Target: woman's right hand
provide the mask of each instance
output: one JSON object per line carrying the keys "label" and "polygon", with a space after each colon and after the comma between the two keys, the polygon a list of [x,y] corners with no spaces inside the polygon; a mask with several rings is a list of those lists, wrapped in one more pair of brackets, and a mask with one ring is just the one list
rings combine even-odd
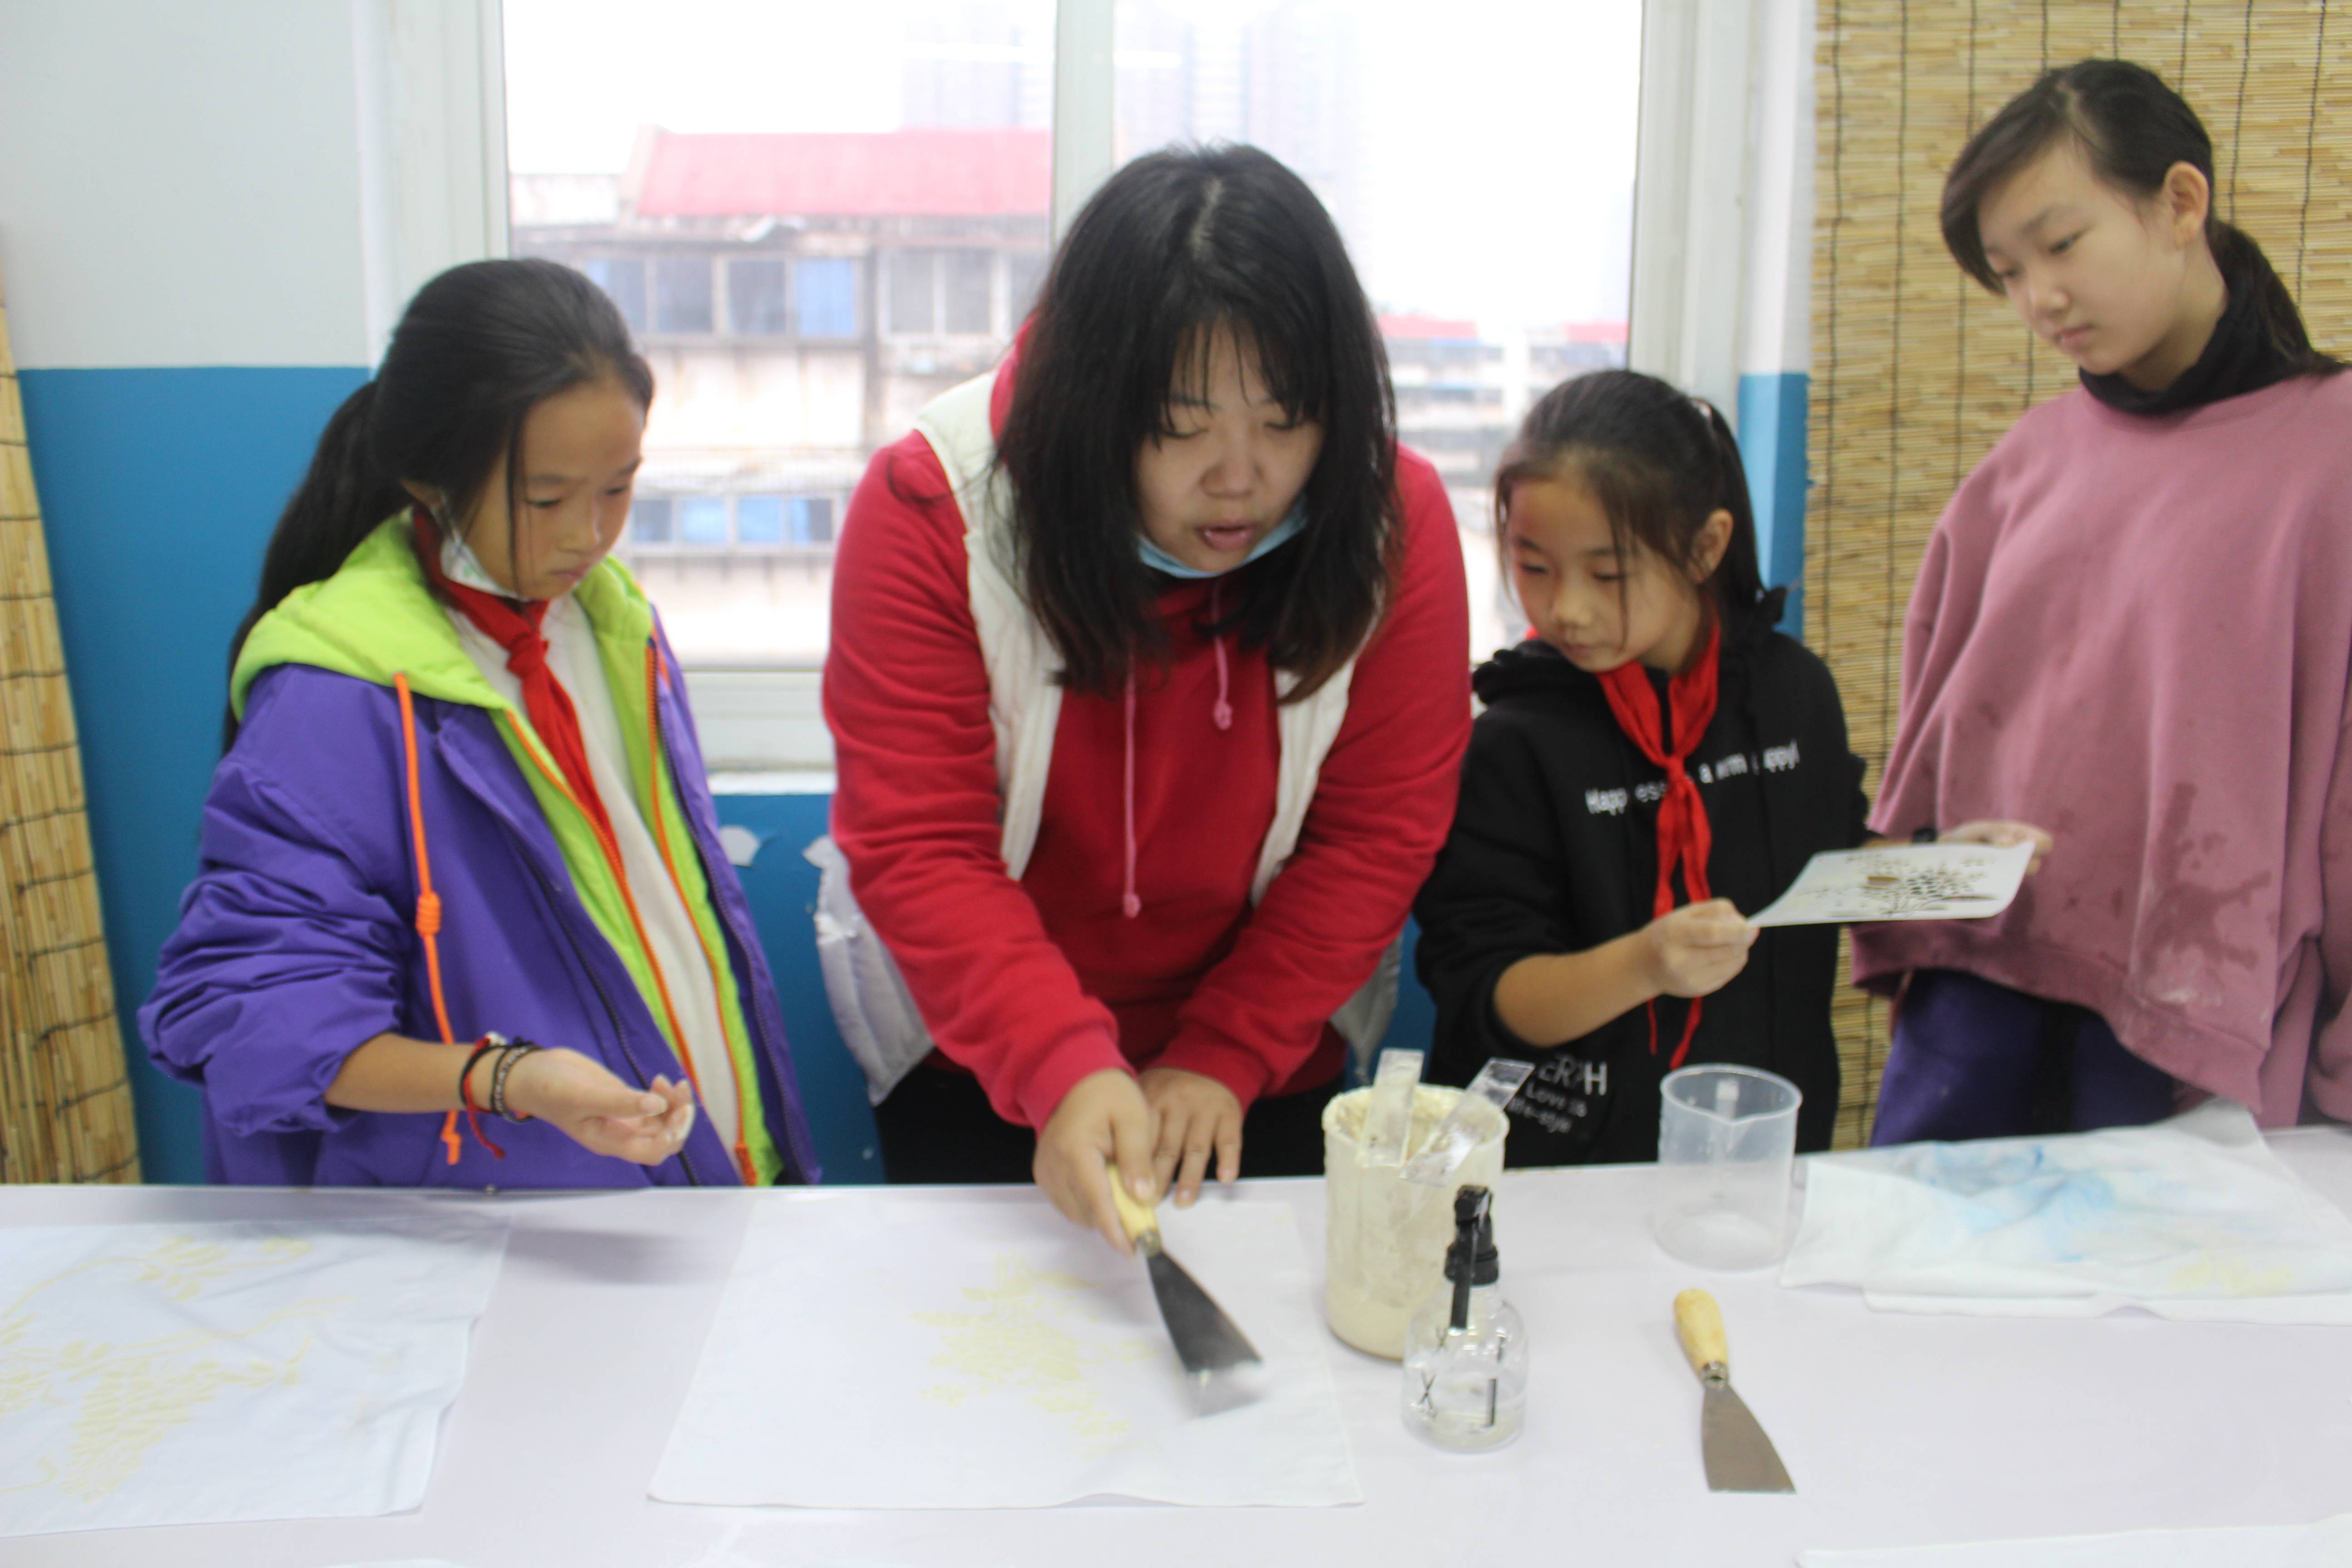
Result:
{"label": "woman's right hand", "polygon": [[1759,929],[1748,923],[1728,900],[1715,899],[1674,910],[1642,929],[1650,977],[1658,994],[1695,998],[1714,993],[1740,972]]}
{"label": "woman's right hand", "polygon": [[[656,1164],[677,1152],[693,1123],[696,1104],[691,1085],[656,1076],[650,1089],[635,1089],[595,1060],[573,1050],[553,1047],[529,1053],[511,1067],[505,1089],[506,1104],[515,1112],[549,1122],[591,1152],[646,1165]],[[486,1061],[476,1068],[478,1084],[489,1064]]]}
{"label": "woman's right hand", "polygon": [[1037,1137],[1032,1173],[1037,1184],[1066,1218],[1095,1229],[1123,1254],[1133,1248],[1119,1221],[1108,1187],[1113,1163],[1139,1201],[1150,1207],[1159,1196],[1153,1173],[1153,1115],[1136,1077],[1121,1069],[1103,1069],[1083,1078],[1065,1094]]}

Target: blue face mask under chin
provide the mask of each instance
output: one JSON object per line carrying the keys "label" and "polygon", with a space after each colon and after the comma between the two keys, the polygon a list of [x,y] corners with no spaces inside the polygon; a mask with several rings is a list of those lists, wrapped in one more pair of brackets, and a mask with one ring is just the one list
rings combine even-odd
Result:
{"label": "blue face mask under chin", "polygon": [[1245,566],[1291,541],[1305,525],[1305,510],[1302,500],[1277,526],[1258,541],[1243,562],[1222,571],[1202,570],[1181,562],[1160,547],[1147,535],[1138,535],[1139,552],[1145,564],[1156,571],[1180,579],[1202,580],[1222,576]]}

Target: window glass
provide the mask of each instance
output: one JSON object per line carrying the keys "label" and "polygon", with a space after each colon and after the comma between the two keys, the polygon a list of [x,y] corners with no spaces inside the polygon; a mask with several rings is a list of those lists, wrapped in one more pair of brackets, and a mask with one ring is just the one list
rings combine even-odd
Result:
{"label": "window glass", "polygon": [[991,329],[995,253],[990,250],[959,249],[943,252],[944,330],[949,333],[969,335],[986,334]]}
{"label": "window glass", "polygon": [[[667,508],[641,505],[619,549],[657,605],[685,666],[815,666],[826,647],[831,563],[842,508],[876,449],[904,436],[925,402],[995,363],[1013,325],[997,298],[1025,300],[1048,242],[1055,0],[502,0],[512,251],[574,265],[608,289],[638,335],[656,380],[639,488]],[[1030,259],[1001,282],[977,264],[937,258],[1011,250]],[[731,569],[736,551],[762,556],[761,571]],[[903,353],[883,340],[913,333]]]}
{"label": "window glass", "polygon": [[823,258],[799,259],[793,262],[793,296],[796,331],[803,337],[848,339],[857,336],[856,306],[856,263],[847,258]]}
{"label": "window glass", "polygon": [[739,543],[772,545],[784,542],[785,498],[772,495],[744,495],[736,498],[736,539]]}
{"label": "window glass", "polygon": [[805,545],[830,545],[834,539],[833,511],[834,501],[832,497],[795,497],[791,499],[791,542]]}
{"label": "window glass", "polygon": [[642,258],[591,256],[581,260],[582,270],[612,299],[633,331],[643,332],[646,324],[646,298],[644,263]]}
{"label": "window glass", "polygon": [[1630,0],[1504,0],[1433,9],[1423,0],[1116,0],[1116,111],[1121,156],[1133,157],[1175,142],[1236,141],[1260,145],[1298,172],[1331,211],[1381,321],[1394,378],[1402,439],[1437,468],[1452,500],[1471,584],[1474,652],[1479,657],[1522,634],[1525,619],[1505,599],[1492,534],[1491,477],[1531,400],[1561,378],[1624,361],[1643,7]]}
{"label": "window glass", "polygon": [[904,248],[887,254],[889,283],[889,331],[898,334],[929,334],[937,330],[936,302],[937,275],[933,251]]}
{"label": "window glass", "polygon": [[659,333],[707,334],[713,330],[713,259],[704,255],[666,255],[652,258],[654,294],[653,331]]}
{"label": "window glass", "polygon": [[725,544],[729,542],[728,500],[723,496],[697,496],[682,498],[678,505],[678,539],[680,542],[701,545]]}
{"label": "window glass", "polygon": [[1038,249],[1018,249],[1005,253],[1007,278],[1007,300],[1011,328],[1015,330],[1034,307],[1042,285],[1047,259],[1047,252]]}
{"label": "window glass", "polygon": [[728,264],[728,294],[730,324],[736,335],[766,336],[786,333],[791,326],[786,306],[786,263],[781,257],[730,260]]}
{"label": "window glass", "polygon": [[627,531],[628,540],[639,543],[667,543],[673,537],[673,501],[669,497],[646,495],[641,492],[634,495]]}

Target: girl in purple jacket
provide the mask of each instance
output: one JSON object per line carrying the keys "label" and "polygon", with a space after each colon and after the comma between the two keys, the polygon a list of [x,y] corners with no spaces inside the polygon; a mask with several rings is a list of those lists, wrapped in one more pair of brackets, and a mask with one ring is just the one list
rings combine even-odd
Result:
{"label": "girl in purple jacket", "polygon": [[227,743],[205,804],[199,869],[139,1023],[157,1066],[202,1089],[209,1178],[253,1184],[567,1187],[814,1181],[817,1174],[772,982],[719,832],[682,682],[648,601],[609,551],[626,521],[653,381],[611,301],[576,272],[541,260],[459,266],[425,286],[404,314],[377,377],[338,409],[267,551],[259,595],[233,644]]}

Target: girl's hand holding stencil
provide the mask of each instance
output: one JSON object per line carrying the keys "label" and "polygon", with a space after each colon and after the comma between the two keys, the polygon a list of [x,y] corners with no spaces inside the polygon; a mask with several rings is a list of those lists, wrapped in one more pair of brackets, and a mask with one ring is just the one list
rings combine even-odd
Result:
{"label": "girl's hand holding stencil", "polygon": [[1758,932],[1727,900],[1717,899],[1679,908],[1652,921],[1641,933],[1652,981],[1657,994],[1685,997],[1706,996],[1721,988],[1742,970]]}

